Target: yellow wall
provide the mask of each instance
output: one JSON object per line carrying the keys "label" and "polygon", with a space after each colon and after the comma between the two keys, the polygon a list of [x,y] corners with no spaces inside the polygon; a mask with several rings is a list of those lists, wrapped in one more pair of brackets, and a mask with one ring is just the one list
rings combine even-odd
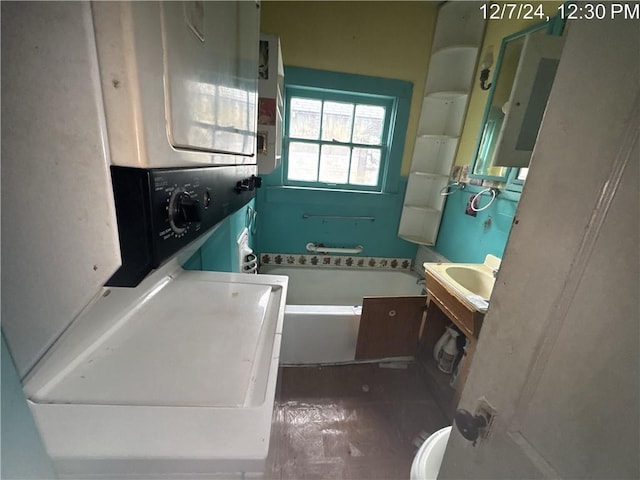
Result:
{"label": "yellow wall", "polygon": [[[474,83],[462,132],[455,162],[456,165],[468,165],[472,163],[482,120],[489,91],[485,91],[481,89],[478,81],[480,73],[478,69],[474,76]],[[539,20],[488,20],[482,47],[479,58],[483,58],[489,46],[493,46],[494,56],[494,63],[498,56],[503,38],[540,22]],[[545,15],[554,16],[557,12],[557,7],[563,2],[557,1],[544,1],[543,6]],[[494,72],[492,66],[490,81]]]}
{"label": "yellow wall", "polygon": [[333,2],[329,1],[276,1],[264,0],[261,4],[261,32],[280,36],[284,64],[294,66],[404,80],[414,83],[413,95],[402,165],[402,175],[408,174],[415,141],[432,41],[438,2],[366,1]]}

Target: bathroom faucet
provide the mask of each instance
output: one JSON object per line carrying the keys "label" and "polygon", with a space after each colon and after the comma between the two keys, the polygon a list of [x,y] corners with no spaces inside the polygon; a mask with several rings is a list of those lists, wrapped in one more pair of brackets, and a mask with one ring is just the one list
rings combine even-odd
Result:
{"label": "bathroom faucet", "polygon": [[496,268],[492,270],[492,274],[494,279],[496,278],[499,270],[500,269]]}

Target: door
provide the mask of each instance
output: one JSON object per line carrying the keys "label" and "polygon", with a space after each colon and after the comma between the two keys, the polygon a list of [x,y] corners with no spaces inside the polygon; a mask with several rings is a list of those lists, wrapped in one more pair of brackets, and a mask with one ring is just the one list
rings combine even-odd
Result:
{"label": "door", "polygon": [[473,412],[482,397],[497,411],[487,439],[472,445],[454,428],[438,478],[639,478],[639,310],[638,165],[640,157],[638,139],[640,126],[638,45],[640,38],[640,23],[622,19],[570,23],[568,36],[532,159],[532,167],[522,198],[459,407]]}
{"label": "door", "polygon": [[364,297],[357,342],[355,360],[405,356],[411,356],[415,354],[417,347],[420,328],[425,307],[426,296],[397,296],[393,297]]}

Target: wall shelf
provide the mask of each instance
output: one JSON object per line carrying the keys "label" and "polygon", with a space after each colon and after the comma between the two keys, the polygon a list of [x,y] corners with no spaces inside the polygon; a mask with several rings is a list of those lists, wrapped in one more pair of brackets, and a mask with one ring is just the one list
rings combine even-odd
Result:
{"label": "wall shelf", "polygon": [[425,90],[414,150],[398,233],[399,237],[414,243],[425,245],[435,244],[444,207],[445,197],[439,193],[448,183],[463,124],[485,26],[485,20],[474,14],[477,7],[469,2],[449,2],[440,7],[425,86]]}
{"label": "wall shelf", "polygon": [[430,61],[425,90],[425,96],[439,92],[447,92],[460,93],[468,91],[473,75],[478,54],[479,47],[474,48],[456,49],[446,49],[433,53]]}
{"label": "wall shelf", "polygon": [[451,45],[437,49],[434,49],[434,53],[447,52],[463,52],[474,49],[477,50],[478,48],[478,44],[455,44]]}
{"label": "wall shelf", "polygon": [[417,210],[422,212],[431,213],[435,213],[439,212],[439,209],[435,208],[421,206],[415,205],[405,205],[405,208],[410,209]]}
{"label": "wall shelf", "polygon": [[467,94],[456,96],[430,96],[424,98],[417,133],[417,137],[438,136],[453,137],[457,138],[461,132],[467,101]]}
{"label": "wall shelf", "polygon": [[424,99],[435,98],[453,100],[459,98],[468,96],[468,92],[464,91],[444,90],[442,91],[434,91],[426,93],[425,92]]}
{"label": "wall shelf", "polygon": [[478,5],[471,6],[467,5],[474,2],[448,2],[446,8],[441,8],[435,33],[432,50],[437,51],[451,46],[466,45],[479,45],[483,38],[485,23],[484,21],[478,21],[477,9]]}
{"label": "wall shelf", "polygon": [[450,175],[446,175],[428,172],[418,171],[414,171],[409,174],[413,175],[422,176],[426,176],[436,178],[443,178],[441,177],[448,178],[449,176]]}
{"label": "wall shelf", "polygon": [[284,84],[284,73],[279,36],[261,34],[260,41],[259,90],[258,121],[258,173],[267,174],[277,168],[281,161]]}

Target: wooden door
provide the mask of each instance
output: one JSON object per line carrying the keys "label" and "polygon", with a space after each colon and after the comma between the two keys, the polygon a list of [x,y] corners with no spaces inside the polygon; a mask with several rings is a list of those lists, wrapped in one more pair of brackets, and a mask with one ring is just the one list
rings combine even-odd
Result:
{"label": "wooden door", "polygon": [[489,478],[640,478],[639,363],[639,187],[640,74],[639,65],[640,23],[621,19],[569,23],[568,37],[534,152],[530,171],[485,320],[460,406],[473,412],[483,396],[497,412],[488,438],[474,446],[454,428],[446,451],[439,479]]}
{"label": "wooden door", "polygon": [[415,354],[427,296],[405,296],[403,297],[364,297],[355,356],[356,360],[406,356],[411,356]]}

